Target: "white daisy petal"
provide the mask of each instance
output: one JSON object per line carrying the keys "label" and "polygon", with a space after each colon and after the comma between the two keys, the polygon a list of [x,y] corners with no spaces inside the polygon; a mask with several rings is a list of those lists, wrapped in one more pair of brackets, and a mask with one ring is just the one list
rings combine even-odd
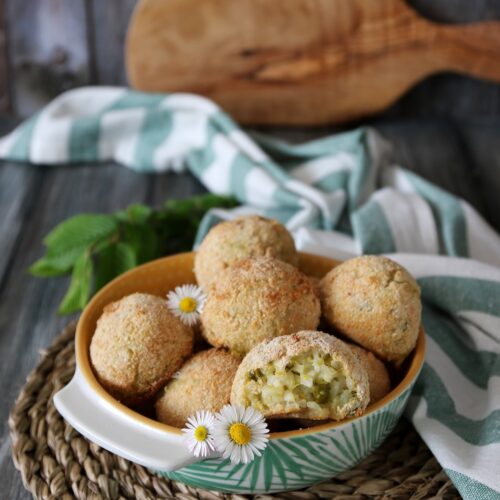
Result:
{"label": "white daisy petal", "polygon": [[238,446],[235,446],[232,450],[229,457],[232,463],[238,463],[242,461],[241,458],[241,451]]}
{"label": "white daisy petal", "polygon": [[246,446],[241,446],[239,450],[240,456],[241,457],[240,459],[243,464],[245,464],[249,463],[250,460],[248,459],[250,458],[248,452],[249,448]]}
{"label": "white daisy petal", "polygon": [[248,407],[250,408],[245,409],[241,417],[241,421],[246,424],[248,425],[252,425],[252,422],[254,415],[252,408]]}
{"label": "white daisy petal", "polygon": [[268,435],[269,431],[263,415],[252,407],[245,408],[237,405],[225,405],[215,417],[215,420],[212,433],[216,449],[221,452],[224,458],[228,458],[234,463],[250,463],[256,456],[261,456],[261,450],[265,449],[268,443],[269,436]]}
{"label": "white daisy petal", "polygon": [[219,421],[229,427],[230,423],[234,422],[235,417],[233,409],[234,408],[230,405],[225,405],[221,410],[219,414],[218,419]]}
{"label": "white daisy petal", "polygon": [[246,423],[244,420],[245,410],[245,408],[241,406],[237,405],[236,405],[232,408],[234,408],[235,418],[235,422],[239,422]]}
{"label": "white daisy petal", "polygon": [[194,456],[199,457],[209,457],[215,449],[215,444],[212,432],[213,427],[214,417],[210,412],[204,411],[199,411],[194,415],[188,417],[186,425],[182,430],[187,447]]}
{"label": "white daisy petal", "polygon": [[199,318],[207,297],[200,287],[193,285],[182,285],[169,292],[167,295],[167,306],[172,313],[183,321],[186,325],[193,326],[198,322]]}

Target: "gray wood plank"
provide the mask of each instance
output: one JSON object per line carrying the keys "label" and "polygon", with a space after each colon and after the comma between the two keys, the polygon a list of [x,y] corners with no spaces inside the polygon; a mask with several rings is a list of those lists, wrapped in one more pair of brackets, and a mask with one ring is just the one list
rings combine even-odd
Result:
{"label": "gray wood plank", "polygon": [[[121,167],[109,165],[92,167],[42,168],[42,180],[38,186],[33,205],[25,216],[21,236],[15,249],[15,257],[11,262],[0,293],[0,390],[3,398],[0,407],[0,475],[2,479],[1,496],[7,499],[30,498],[22,492],[20,475],[14,471],[8,442],[7,415],[27,375],[35,366],[39,357],[39,351],[49,345],[55,336],[70,319],[56,315],[57,307],[65,291],[68,282],[66,278],[43,280],[29,276],[26,272],[27,267],[42,254],[41,239],[54,225],[68,217],[83,212],[107,212],[116,210],[134,202],[144,202],[147,196],[149,181],[149,176],[136,174]],[[5,224],[14,224],[13,220],[7,219]]]}
{"label": "gray wood plank", "polygon": [[0,226],[0,254],[2,257],[0,260],[0,290],[7,271],[10,267],[15,256],[14,252],[22,235],[23,225],[26,215],[30,210],[36,196],[36,192],[39,184],[42,180],[41,173],[36,171],[31,167],[24,165],[16,165],[11,163],[0,165],[0,212],[4,221]]}
{"label": "gray wood plank", "polygon": [[5,17],[5,0],[0,0],[0,113],[11,112],[8,66],[8,56],[7,37]]}
{"label": "gray wood plank", "polygon": [[500,19],[500,2],[497,0],[478,0],[470,1],[462,0],[456,1],[436,0],[407,0],[407,3],[423,16],[436,22],[449,23],[460,23],[475,22],[488,19]]}
{"label": "gray wood plank", "polygon": [[440,187],[468,201],[486,216],[486,210],[482,199],[480,187],[472,165],[469,163],[467,155],[456,127],[451,122],[443,121],[410,120],[384,123],[380,122],[374,122],[373,126],[387,139],[394,145],[394,161],[402,166],[414,172]]}
{"label": "gray wood plank", "polygon": [[157,176],[152,176],[151,181],[150,195],[148,200],[153,206],[160,207],[166,201],[171,198],[181,199],[207,192],[203,185],[198,181],[189,173],[178,174],[172,173],[168,173]]}
{"label": "gray wood plank", "polygon": [[500,117],[493,119],[489,119],[479,118],[465,122],[460,128],[461,137],[470,160],[474,165],[479,184],[484,205],[485,205],[489,220],[496,229],[500,232],[500,139]]}
{"label": "gray wood plank", "polygon": [[12,96],[13,105],[16,115],[24,117],[30,115],[56,96],[65,90],[89,83],[89,62],[88,55],[86,18],[83,0],[73,0],[69,2],[64,0],[6,0],[7,10],[9,58],[12,62],[11,67],[11,77],[14,81]]}
{"label": "gray wood plank", "polygon": [[124,57],[124,45],[127,28],[136,0],[88,0],[92,26],[91,30],[92,36],[91,42],[95,58],[96,74],[96,79],[95,83],[109,85],[127,85]]}

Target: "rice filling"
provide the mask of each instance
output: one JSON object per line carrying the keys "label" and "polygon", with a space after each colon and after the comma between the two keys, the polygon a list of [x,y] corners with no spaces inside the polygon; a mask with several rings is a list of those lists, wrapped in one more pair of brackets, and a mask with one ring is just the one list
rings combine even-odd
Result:
{"label": "rice filling", "polygon": [[358,399],[355,384],[351,377],[347,375],[342,363],[326,353],[307,351],[291,358],[281,359],[271,362],[264,366],[247,372],[244,393],[247,404],[263,412],[278,406],[284,406],[284,413],[299,413],[306,409],[312,410],[317,418],[336,418],[341,414],[340,410],[354,399]]}

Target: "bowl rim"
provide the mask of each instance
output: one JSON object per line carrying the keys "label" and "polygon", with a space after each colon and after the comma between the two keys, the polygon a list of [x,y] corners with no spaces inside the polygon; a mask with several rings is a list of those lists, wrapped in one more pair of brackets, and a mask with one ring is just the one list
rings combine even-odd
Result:
{"label": "bowl rim", "polygon": [[[138,266],[117,277],[100,290],[87,305],[78,320],[75,338],[75,346],[76,366],[86,383],[93,392],[115,410],[134,420],[137,424],[161,431],[177,435],[182,435],[182,429],[159,422],[137,412],[121,403],[107,392],[98,381],[91,366],[89,352],[91,335],[87,346],[84,331],[93,307],[99,302],[100,296],[105,294],[111,288],[116,286],[122,281],[126,280],[139,269],[143,270],[147,267],[154,267],[165,260],[174,258],[180,255],[195,254],[195,252],[186,252],[160,258]],[[303,436],[318,433],[343,426],[367,416],[377,411],[398,398],[416,379],[423,365],[425,354],[425,333],[421,325],[416,345],[412,353],[408,369],[402,380],[386,396],[367,408],[367,411],[360,416],[348,418],[338,422],[334,421],[306,428],[287,431],[273,432],[269,434],[270,440]],[[339,261],[322,256],[300,252],[304,256],[315,257],[335,263]]]}

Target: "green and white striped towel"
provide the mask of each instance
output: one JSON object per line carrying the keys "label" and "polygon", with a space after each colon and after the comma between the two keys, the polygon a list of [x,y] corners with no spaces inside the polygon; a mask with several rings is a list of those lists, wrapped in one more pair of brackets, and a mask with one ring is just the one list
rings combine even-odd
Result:
{"label": "green and white striped towel", "polygon": [[236,195],[244,206],[232,211],[215,210],[206,217],[200,228],[198,242],[213,223],[238,213],[255,212],[279,219],[292,231],[300,249],[340,258],[366,253],[386,253],[409,269],[419,281],[424,302],[423,322],[428,338],[428,351],[425,365],[407,409],[407,415],[464,497],[476,499],[500,498],[500,238],[470,205],[390,161],[390,147],[372,130],[363,128],[304,144],[292,146],[263,136],[250,137],[213,103],[201,97],[186,94],[152,95],[122,89],[101,87],[80,89],[65,93],[0,141],[0,158],[49,165],[78,162],[96,162],[114,160],[137,171],[153,172],[190,170],[211,192]]}

